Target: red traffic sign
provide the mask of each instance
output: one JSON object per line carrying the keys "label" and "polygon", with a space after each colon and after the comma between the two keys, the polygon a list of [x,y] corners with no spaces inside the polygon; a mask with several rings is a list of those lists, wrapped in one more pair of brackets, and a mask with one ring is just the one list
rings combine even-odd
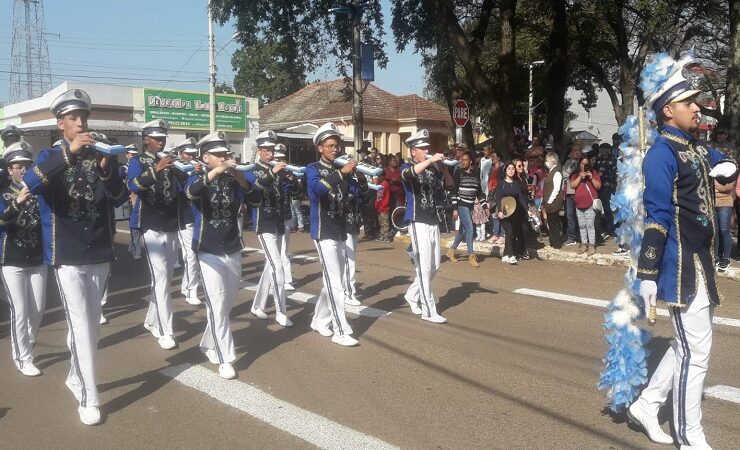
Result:
{"label": "red traffic sign", "polygon": [[468,105],[464,99],[458,99],[453,107],[453,119],[455,123],[458,127],[464,127],[468,123],[469,119],[469,109]]}

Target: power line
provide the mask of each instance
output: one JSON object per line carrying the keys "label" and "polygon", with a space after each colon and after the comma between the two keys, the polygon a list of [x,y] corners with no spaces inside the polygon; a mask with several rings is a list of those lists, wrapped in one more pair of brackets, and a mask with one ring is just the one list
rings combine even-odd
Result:
{"label": "power line", "polygon": [[[159,79],[134,78],[130,77],[97,76],[73,75],[65,76],[52,74],[53,77],[63,79],[67,78],[84,79],[98,79],[121,80],[137,81],[158,82],[163,82],[167,83],[172,82],[180,82],[195,83],[204,81],[203,79],[197,80],[186,80],[180,79],[176,80],[172,79],[167,80]],[[24,74],[26,72],[15,71],[0,70],[0,73],[4,73],[13,75]]]}

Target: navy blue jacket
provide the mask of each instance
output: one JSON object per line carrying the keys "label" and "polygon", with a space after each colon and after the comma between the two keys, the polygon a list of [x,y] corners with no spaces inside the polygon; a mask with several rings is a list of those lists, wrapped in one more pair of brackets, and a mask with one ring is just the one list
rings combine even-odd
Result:
{"label": "navy blue jacket", "polygon": [[311,237],[315,240],[327,239],[343,241],[346,239],[347,225],[345,220],[347,205],[347,200],[350,192],[359,197],[359,187],[357,181],[352,177],[347,178],[330,162],[322,160],[309,164],[306,168],[306,174],[311,220]]}
{"label": "navy blue jacket", "polygon": [[41,265],[43,261],[42,229],[37,196],[31,195],[22,205],[18,205],[15,201],[22,188],[12,182],[10,186],[0,191],[0,264],[21,267],[31,267]]}
{"label": "navy blue jacket", "polygon": [[442,187],[442,175],[433,164],[427,167],[422,173],[418,174],[413,170],[414,162],[406,163],[401,166],[401,175],[406,198],[406,210],[404,219],[406,223],[415,222],[437,225],[439,222],[439,218],[437,214],[438,199],[438,195]]}
{"label": "navy blue jacket", "polygon": [[155,167],[161,158],[148,152],[143,152],[130,159],[128,171],[128,188],[137,195],[135,204],[133,206],[130,219],[130,228],[146,230],[153,230],[163,232],[178,230],[178,212],[179,194],[182,188],[182,184],[175,174],[176,169],[165,169],[157,173]]}

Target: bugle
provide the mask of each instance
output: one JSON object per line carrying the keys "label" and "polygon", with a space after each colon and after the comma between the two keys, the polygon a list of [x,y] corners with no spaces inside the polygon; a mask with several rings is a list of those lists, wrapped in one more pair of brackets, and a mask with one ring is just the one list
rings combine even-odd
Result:
{"label": "bugle", "polygon": [[[356,170],[368,176],[374,177],[380,175],[384,173],[384,169],[382,167],[378,167],[361,162],[357,162]],[[354,159],[348,155],[342,155],[335,158],[334,163],[336,165],[339,167],[343,167],[347,164]]]}
{"label": "bugle", "polygon": [[94,146],[95,150],[110,156],[122,154],[126,152],[124,145],[114,144],[110,142],[105,134],[97,132],[90,132],[89,135],[95,142]]}

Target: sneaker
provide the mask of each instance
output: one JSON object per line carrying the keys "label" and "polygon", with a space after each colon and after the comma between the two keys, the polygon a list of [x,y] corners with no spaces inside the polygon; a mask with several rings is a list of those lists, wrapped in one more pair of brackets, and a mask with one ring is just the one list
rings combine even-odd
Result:
{"label": "sneaker", "polygon": [[532,258],[532,257],[529,252],[530,251],[525,251],[520,257],[520,259],[525,260],[531,260]]}
{"label": "sneaker", "polygon": [[293,324],[291,320],[287,317],[287,315],[278,311],[277,313],[276,311],[276,322],[280,325],[284,327],[289,327],[293,326]]}
{"label": "sneaker", "polygon": [[508,263],[515,266],[518,262],[515,256],[510,256]]}
{"label": "sneaker", "polygon": [[290,283],[284,283],[284,290],[289,291],[295,291],[295,287]]}
{"label": "sneaker", "polygon": [[317,325],[312,321],[310,325],[311,329],[315,331],[320,334],[320,335],[325,337],[329,337],[333,335],[333,331],[327,327],[322,327]]}
{"label": "sneaker", "polygon": [[576,253],[579,254],[584,254],[589,250],[589,246],[588,245],[578,244],[578,249]]}
{"label": "sneaker", "polygon": [[258,318],[263,320],[268,319],[268,315],[260,308],[258,307],[254,307],[251,309],[251,313]]}
{"label": "sneaker", "polygon": [[446,255],[450,261],[454,263],[457,262],[458,262],[458,260],[456,256],[456,252],[454,249],[448,248],[446,251]]}
{"label": "sneaker", "polygon": [[341,335],[335,334],[332,338],[332,342],[333,342],[341,346],[349,347],[358,345],[359,341],[355,339],[349,335],[345,334]]}
{"label": "sneaker", "polygon": [[162,349],[169,350],[173,349],[177,347],[177,345],[175,341],[172,336],[168,335],[164,335],[158,339],[158,343]]}
{"label": "sneaker", "polygon": [[474,267],[480,267],[480,265],[475,254],[470,254],[468,260],[469,258],[469,264]]}
{"label": "sneaker", "polygon": [[176,269],[182,268],[182,264],[178,261],[177,260],[173,268]]}
{"label": "sneaker", "polygon": [[157,339],[161,337],[157,328],[146,323],[144,323],[144,328],[147,330]]}
{"label": "sneaker", "polygon": [[421,319],[429,322],[438,324],[442,324],[447,322],[447,319],[442,316],[438,314],[436,314],[428,317],[422,316]]}
{"label": "sneaker", "polygon": [[101,419],[101,415],[99,409],[96,407],[87,407],[79,406],[78,409],[80,420],[83,424],[88,425],[96,425],[100,423]]}
{"label": "sneaker", "polygon": [[562,245],[567,246],[573,246],[577,244],[577,242],[570,240],[566,240],[566,242]]}
{"label": "sneaker", "polygon": [[501,259],[501,261],[505,263],[509,263],[509,256],[503,256]]}
{"label": "sneaker", "polygon": [[720,258],[717,264],[717,270],[720,272],[726,272],[727,270],[730,266],[730,260],[727,258]]}
{"label": "sneaker", "polygon": [[627,256],[629,255],[629,251],[626,249],[622,247],[619,247],[616,251],[612,252],[612,255],[615,256]]}
{"label": "sneaker", "polygon": [[224,363],[219,365],[219,375],[223,378],[229,380],[236,378],[236,374],[235,370],[232,365],[233,364],[228,363]]}
{"label": "sneaker", "polygon": [[108,323],[108,319],[102,314],[101,315],[99,322],[100,325],[104,325]]}
{"label": "sneaker", "polygon": [[33,363],[29,362],[26,362],[22,364],[22,368],[19,369],[22,374],[26,376],[33,377],[38,376],[42,374],[41,370],[36,367]]}
{"label": "sneaker", "polygon": [[217,352],[213,349],[207,348],[204,352],[205,356],[206,356],[210,363],[217,365],[221,364],[220,363]]}
{"label": "sneaker", "polygon": [[589,246],[586,253],[587,256],[592,256],[596,253],[595,246]]}
{"label": "sneaker", "polygon": [[600,234],[601,238],[605,241],[611,237],[611,235],[609,233],[605,232]]}
{"label": "sneaker", "polygon": [[198,306],[202,304],[202,302],[199,298],[195,297],[186,297],[185,300],[187,303],[194,306]]}
{"label": "sneaker", "polygon": [[136,254],[132,255],[132,257],[134,260],[138,260],[141,259],[141,255],[139,254]]}
{"label": "sneaker", "polygon": [[411,309],[412,313],[416,315],[420,315],[422,314],[422,310],[418,303],[411,300],[408,297],[404,296],[405,301],[408,303]]}
{"label": "sneaker", "polygon": [[644,412],[634,403],[627,409],[627,415],[630,421],[641,427],[649,439],[653,442],[660,444],[664,444],[669,445],[674,443],[673,438],[662,430],[658,421],[657,416],[652,416]]}
{"label": "sneaker", "polygon": [[345,299],[345,305],[352,306],[361,306],[361,302],[354,296],[350,297]]}

